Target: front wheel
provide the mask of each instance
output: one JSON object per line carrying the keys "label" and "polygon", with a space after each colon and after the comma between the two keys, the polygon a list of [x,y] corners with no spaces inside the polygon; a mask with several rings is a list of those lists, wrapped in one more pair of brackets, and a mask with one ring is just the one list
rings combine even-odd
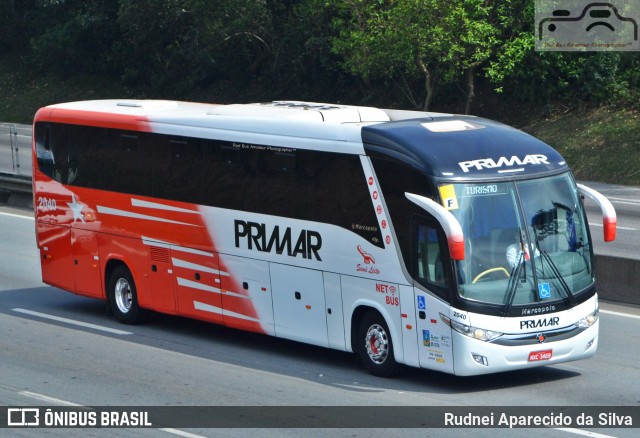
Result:
{"label": "front wheel", "polygon": [[125,265],[118,265],[112,272],[109,278],[109,285],[108,294],[110,306],[114,315],[120,322],[128,324],[134,324],[140,320],[141,310],[138,303],[136,287],[132,275]]}
{"label": "front wheel", "polygon": [[379,377],[389,377],[399,372],[400,365],[395,361],[393,347],[390,332],[384,319],[377,311],[370,311],[364,315],[360,322],[357,340],[358,345],[357,350],[365,368],[372,374]]}

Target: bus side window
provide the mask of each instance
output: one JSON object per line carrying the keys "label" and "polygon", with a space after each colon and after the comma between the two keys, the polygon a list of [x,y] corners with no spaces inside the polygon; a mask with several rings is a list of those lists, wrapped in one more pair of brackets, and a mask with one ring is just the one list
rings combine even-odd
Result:
{"label": "bus side window", "polygon": [[258,151],[257,156],[256,189],[256,211],[263,214],[286,217],[302,218],[305,212],[301,201],[308,197],[303,193],[309,191],[309,184],[299,184],[296,169],[296,152],[264,151]]}
{"label": "bus side window", "polygon": [[321,222],[333,224],[349,230],[376,246],[384,249],[384,243],[375,212],[360,159],[358,156],[344,154],[324,153],[315,160],[318,177],[315,184],[314,207],[314,220]]}
{"label": "bus side window", "polygon": [[417,280],[424,284],[432,284],[443,287],[447,286],[444,271],[442,249],[440,234],[435,226],[428,223],[423,220],[414,220],[415,250],[414,275]]}
{"label": "bus side window", "polygon": [[68,184],[69,145],[68,142],[68,130],[66,125],[53,124],[51,127],[49,141],[52,155],[53,167],[52,178],[57,181],[63,184]]}
{"label": "bus side window", "polygon": [[[255,211],[256,161],[255,150],[243,148],[238,144],[216,140],[203,140],[203,157],[201,165],[202,179],[201,203],[206,205],[234,210]],[[239,187],[242,191],[242,195],[238,196]]]}
{"label": "bus side window", "polygon": [[38,167],[44,174],[51,178],[53,178],[54,157],[51,148],[51,128],[49,124],[42,123],[38,123],[35,127],[36,153],[37,157]]}
{"label": "bus side window", "polygon": [[103,160],[99,159],[101,150],[103,149],[101,139],[103,132],[103,128],[91,127],[76,125],[70,125],[66,127],[68,135],[68,177],[67,184],[76,186],[96,188],[100,188],[104,184],[101,180],[102,176],[101,166]]}
{"label": "bus side window", "polygon": [[109,183],[107,189],[118,192],[136,195],[148,196],[151,192],[151,168],[149,160],[152,155],[153,144],[151,135],[143,132],[112,130],[107,131],[106,146],[108,153],[105,158],[104,166],[106,179]]}
{"label": "bus side window", "polygon": [[190,202],[201,203],[203,199],[202,166],[203,168],[202,145],[199,139],[153,134],[153,148],[150,160],[152,171],[152,196],[160,198]]}

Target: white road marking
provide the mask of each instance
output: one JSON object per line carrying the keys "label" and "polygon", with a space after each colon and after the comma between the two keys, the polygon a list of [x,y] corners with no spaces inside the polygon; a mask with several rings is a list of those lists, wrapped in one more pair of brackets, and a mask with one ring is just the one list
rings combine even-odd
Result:
{"label": "white road marking", "polygon": [[617,438],[613,436],[612,436],[584,430],[572,428],[553,428],[556,430],[562,431],[579,435],[596,438]]}
{"label": "white road marking", "polygon": [[89,323],[74,320],[29,310],[20,308],[13,308],[12,310],[16,312],[29,315],[74,325],[101,331],[108,332],[113,334],[124,335],[131,335],[134,333],[130,332],[111,328]]}
{"label": "white road marking", "polygon": [[83,405],[52,397],[42,394],[32,392],[28,391],[21,391],[17,394],[27,397],[40,401],[42,401],[58,405],[67,406],[83,407]]}
{"label": "white road marking", "polygon": [[206,438],[206,437],[188,432],[176,429],[170,428],[160,428],[162,429],[157,429],[159,430],[176,435],[189,438]]}
{"label": "white road marking", "polygon": [[607,197],[612,203],[616,203],[640,206],[640,201],[625,198]]}
{"label": "white road marking", "polygon": [[640,319],[640,315],[636,315],[619,312],[614,311],[604,310],[600,309],[599,312],[602,313],[614,315],[619,316],[627,317],[629,318]]}
{"label": "white road marking", "polygon": [[[634,228],[621,226],[616,225],[616,228],[619,230],[635,231],[638,229]],[[603,224],[597,223],[591,223],[590,221],[589,226],[599,227],[603,227]]]}
{"label": "white road marking", "polygon": [[0,215],[5,216],[7,216],[17,218],[32,220],[34,220],[34,217],[32,216],[27,216],[9,213],[4,212],[0,212]]}

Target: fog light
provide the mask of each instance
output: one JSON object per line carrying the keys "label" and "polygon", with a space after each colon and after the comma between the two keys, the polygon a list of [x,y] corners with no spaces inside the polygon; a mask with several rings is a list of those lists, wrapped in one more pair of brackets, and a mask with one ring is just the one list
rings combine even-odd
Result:
{"label": "fog light", "polygon": [[595,338],[594,338],[588,342],[586,346],[584,351],[585,351],[589,350],[592,346],[595,340]]}
{"label": "fog light", "polygon": [[475,353],[471,353],[474,360],[476,362],[482,365],[487,366],[488,366],[488,361],[486,357]]}

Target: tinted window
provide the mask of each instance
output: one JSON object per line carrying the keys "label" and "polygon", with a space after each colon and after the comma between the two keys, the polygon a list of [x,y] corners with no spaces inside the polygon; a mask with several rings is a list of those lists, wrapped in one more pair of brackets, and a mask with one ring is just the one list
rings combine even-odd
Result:
{"label": "tinted window", "polygon": [[152,171],[152,196],[160,198],[179,200],[186,202],[200,203],[201,199],[203,177],[203,149],[202,142],[197,139],[189,139],[181,137],[163,136],[154,136],[153,147],[153,152],[149,158]]}
{"label": "tinted window", "polygon": [[446,248],[444,235],[437,221],[427,213],[412,202],[407,199],[405,193],[411,193],[421,195],[433,199],[433,195],[430,183],[426,176],[417,170],[401,163],[382,158],[373,158],[372,161],[398,241],[407,271],[420,283],[426,286],[431,291],[445,298],[449,296],[446,281],[446,273],[450,271],[448,254]]}
{"label": "tinted window", "polygon": [[72,126],[67,129],[68,135],[69,149],[70,153],[69,157],[70,167],[74,169],[74,174],[67,183],[78,186],[93,188],[102,188],[106,185],[105,176],[105,167],[107,150],[104,145],[106,132],[106,129],[86,127],[84,126]]}
{"label": "tinted window", "polygon": [[230,209],[249,211],[256,211],[255,197],[256,177],[256,160],[255,151],[248,149],[243,149],[241,145],[222,141],[206,140],[204,146],[204,160],[202,166],[202,170],[204,174],[204,182],[202,186],[199,203],[207,205]]}
{"label": "tinted window", "polygon": [[420,217],[415,217],[413,222],[414,244],[412,271],[413,277],[423,284],[430,286],[446,287],[446,280],[444,266],[444,251],[442,250],[444,239],[436,224]]}
{"label": "tinted window", "polygon": [[406,198],[405,193],[408,192],[432,198],[427,178],[420,172],[403,164],[380,158],[372,159],[374,167],[390,216],[407,269],[411,272],[409,265],[412,256],[411,235],[411,221],[414,215],[425,213],[420,208]]}
{"label": "tinted window", "polygon": [[337,154],[322,154],[323,158],[317,161],[316,193],[314,206],[315,220],[335,224],[351,230],[376,246],[383,247],[382,237],[362,166],[358,156]]}
{"label": "tinted window", "polygon": [[359,156],[257,145],[84,126],[40,123],[35,127],[38,165],[43,173],[64,184],[213,206],[217,207],[333,224],[354,232],[373,244],[383,248],[383,243]]}
{"label": "tinted window", "polygon": [[35,134],[36,152],[38,168],[46,175],[51,178],[54,178],[54,159],[53,152],[51,148],[51,127],[47,124],[41,124],[36,125],[34,130]]}

